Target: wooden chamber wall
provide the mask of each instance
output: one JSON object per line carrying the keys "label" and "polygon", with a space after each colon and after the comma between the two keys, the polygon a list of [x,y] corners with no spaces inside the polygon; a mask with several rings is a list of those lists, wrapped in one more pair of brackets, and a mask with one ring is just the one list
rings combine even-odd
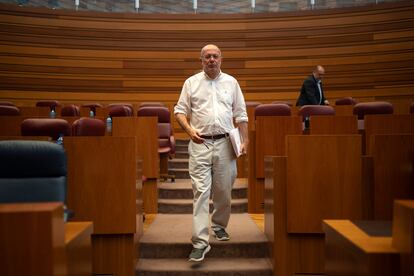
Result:
{"label": "wooden chamber wall", "polygon": [[327,97],[332,100],[340,97],[351,96],[361,101],[376,100],[388,100],[395,103],[414,101],[414,2],[388,3],[363,7],[282,13],[221,15],[199,14],[174,15],[170,14],[138,14],[83,12],[0,5],[0,100],[10,100],[19,105],[33,105],[38,99],[56,99],[64,103],[99,102],[103,104],[117,102],[163,101],[171,106],[177,101],[184,79],[201,69],[199,54],[201,47],[208,43],[214,43],[221,47],[224,56],[222,70],[237,77],[248,101],[270,102],[276,100],[296,100],[303,80],[317,63],[324,65],[327,72],[324,83]]}

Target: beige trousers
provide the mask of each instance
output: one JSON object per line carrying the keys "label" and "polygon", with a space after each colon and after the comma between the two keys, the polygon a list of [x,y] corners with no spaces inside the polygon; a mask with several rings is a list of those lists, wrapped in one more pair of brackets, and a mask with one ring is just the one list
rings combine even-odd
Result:
{"label": "beige trousers", "polygon": [[194,248],[203,248],[209,244],[209,204],[210,194],[212,195],[213,207],[214,207],[211,220],[211,228],[214,230],[227,227],[231,211],[231,193],[234,182],[237,175],[236,162],[236,158],[229,137],[216,140],[206,139],[204,144],[197,144],[191,141],[189,144],[189,171],[192,183],[194,197],[193,202],[193,216],[192,241]]}

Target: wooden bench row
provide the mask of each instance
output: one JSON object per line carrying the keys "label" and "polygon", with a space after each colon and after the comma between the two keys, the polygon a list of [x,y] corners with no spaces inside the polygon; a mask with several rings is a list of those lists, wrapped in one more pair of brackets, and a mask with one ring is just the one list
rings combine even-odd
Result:
{"label": "wooden bench row", "polygon": [[372,136],[372,152],[366,156],[361,155],[361,140],[359,135],[287,135],[286,140],[286,151],[284,155],[274,156],[266,156],[265,199],[265,232],[270,241],[270,247],[275,275],[310,274],[325,274],[325,255],[325,250],[322,223],[323,219],[372,220],[391,220],[394,199],[414,199],[414,190],[412,186],[413,173],[402,168],[413,167],[414,141],[414,134],[380,134]]}
{"label": "wooden bench row", "polygon": [[[135,275],[135,267],[139,254],[138,242],[142,233],[143,194],[142,171],[143,164],[138,153],[151,144],[148,138],[145,145],[141,139],[146,139],[143,129],[155,124],[155,120],[146,125],[136,121],[141,137],[127,136],[97,137],[64,137],[64,146],[67,156],[67,207],[74,212],[74,216],[65,227],[69,227],[73,222],[88,221],[93,222],[93,232],[90,226],[88,234],[83,234],[83,240],[89,241],[89,253],[87,248],[83,248],[84,252],[74,249],[75,259],[74,270],[79,265],[85,269],[89,267],[89,271],[78,275],[102,274],[117,275]],[[51,218],[53,222],[52,226],[45,220],[41,220],[41,226],[46,230],[44,239],[39,239],[41,246],[48,249],[47,254],[38,256],[48,258],[37,264],[36,257],[30,254],[34,252],[32,246],[37,237],[36,232],[30,233],[17,244],[15,248],[8,243],[8,238],[21,239],[20,235],[12,235],[24,224],[0,228],[11,231],[3,233],[1,243],[7,250],[6,255],[11,258],[1,259],[8,263],[0,269],[5,269],[5,275],[24,275],[19,271],[31,271],[26,275],[38,274],[36,269],[52,269],[56,265],[60,269],[66,269],[59,258],[63,245],[59,239],[50,240],[49,234],[58,237],[64,237],[65,233],[63,226],[63,207],[56,207],[51,211],[61,218],[55,222],[54,214]],[[18,204],[6,208],[4,216],[7,216],[22,207]],[[22,256],[29,257],[33,264],[29,266],[21,266]],[[74,273],[62,274],[52,270],[51,274],[39,274],[46,275],[75,275]],[[73,239],[73,234],[66,232],[68,242]],[[10,137],[2,136],[0,139],[19,139],[19,137]],[[90,258],[85,261],[80,254],[85,254]],[[28,216],[38,217],[25,210]],[[43,244],[47,239],[54,244]],[[6,226],[8,221],[0,219]],[[42,137],[32,137],[32,139],[42,139]],[[43,263],[50,260],[55,263]],[[55,223],[62,222],[61,226]],[[29,219],[28,223],[33,222]]]}

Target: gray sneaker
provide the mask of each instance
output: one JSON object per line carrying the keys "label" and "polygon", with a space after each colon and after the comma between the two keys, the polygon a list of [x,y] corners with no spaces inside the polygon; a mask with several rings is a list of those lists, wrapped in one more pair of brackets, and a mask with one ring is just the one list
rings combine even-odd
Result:
{"label": "gray sneaker", "polygon": [[189,261],[199,262],[203,260],[204,260],[205,255],[209,252],[211,248],[209,244],[207,247],[201,249],[197,248],[193,248],[189,256]]}
{"label": "gray sneaker", "polygon": [[225,230],[225,229],[220,228],[219,230],[214,230],[215,236],[217,240],[222,241],[226,241],[230,240],[230,236],[229,235]]}

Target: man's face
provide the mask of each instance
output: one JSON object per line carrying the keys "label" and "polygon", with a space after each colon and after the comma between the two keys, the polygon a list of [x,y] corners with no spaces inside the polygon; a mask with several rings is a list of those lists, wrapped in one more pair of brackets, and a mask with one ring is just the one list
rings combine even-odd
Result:
{"label": "man's face", "polygon": [[324,68],[320,67],[315,71],[315,78],[318,80],[322,80],[324,76],[325,72]]}
{"label": "man's face", "polygon": [[203,69],[206,72],[216,71],[215,70],[219,71],[221,66],[221,55],[220,51],[216,48],[208,48],[203,51],[203,53],[201,57]]}

